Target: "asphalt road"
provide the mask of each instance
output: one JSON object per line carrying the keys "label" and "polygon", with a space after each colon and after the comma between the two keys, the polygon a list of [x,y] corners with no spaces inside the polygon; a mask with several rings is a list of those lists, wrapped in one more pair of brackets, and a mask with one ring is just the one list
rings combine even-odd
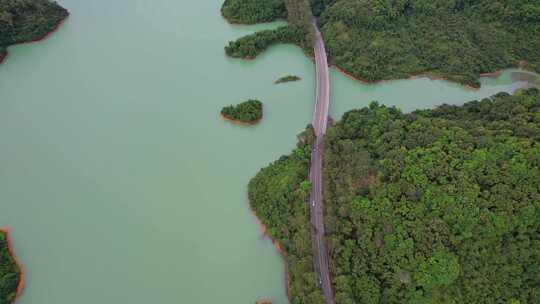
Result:
{"label": "asphalt road", "polygon": [[315,22],[314,21],[315,33],[315,42],[314,49],[316,68],[316,100],[312,123],[315,131],[316,139],[316,143],[313,148],[310,171],[310,180],[312,184],[312,188],[310,200],[310,215],[312,227],[312,238],[314,254],[314,266],[319,278],[320,286],[322,290],[327,304],[335,304],[330,277],[329,264],[329,260],[325,237],[323,198],[322,163],[322,158],[324,154],[324,134],[325,136],[328,121],[329,99],[329,76],[327,58],[323,38]]}

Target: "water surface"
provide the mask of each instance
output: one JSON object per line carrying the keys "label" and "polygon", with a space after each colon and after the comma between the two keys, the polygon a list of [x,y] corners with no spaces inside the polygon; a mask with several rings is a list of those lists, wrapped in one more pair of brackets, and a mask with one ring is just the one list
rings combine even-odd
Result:
{"label": "water surface", "polygon": [[[246,202],[246,184],[259,169],[294,148],[295,136],[311,121],[314,77],[313,63],[295,46],[276,46],[252,62],[226,58],[222,47],[230,40],[260,29],[280,25],[230,26],[219,15],[220,0],[183,1],[171,0],[60,0],[60,4],[69,9],[72,15],[59,31],[46,41],[10,48],[10,57],[0,68],[0,224],[12,227],[16,252],[27,272],[27,287],[18,304],[217,303],[253,303],[257,297],[271,298],[278,304],[286,304],[282,260],[268,240],[263,238]],[[337,117],[347,110],[367,105],[371,99],[398,106],[406,111],[444,103],[459,103],[515,88],[518,84],[506,74],[496,79],[485,79],[481,91],[468,91],[455,84],[425,79],[362,85],[333,71],[331,77],[333,93],[332,114]],[[259,98],[265,103],[265,119],[256,127],[241,127],[222,121],[218,114],[222,106],[248,99]],[[299,82],[275,85],[272,81],[285,74],[296,74],[304,79]]]}

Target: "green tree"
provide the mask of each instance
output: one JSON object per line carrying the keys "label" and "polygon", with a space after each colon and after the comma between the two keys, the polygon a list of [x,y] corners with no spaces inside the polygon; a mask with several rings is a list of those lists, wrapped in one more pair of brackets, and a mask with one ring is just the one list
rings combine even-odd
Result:
{"label": "green tree", "polygon": [[415,277],[418,284],[427,290],[433,290],[431,289],[450,286],[460,276],[460,267],[458,259],[455,255],[443,249],[439,249],[429,258],[421,263]]}

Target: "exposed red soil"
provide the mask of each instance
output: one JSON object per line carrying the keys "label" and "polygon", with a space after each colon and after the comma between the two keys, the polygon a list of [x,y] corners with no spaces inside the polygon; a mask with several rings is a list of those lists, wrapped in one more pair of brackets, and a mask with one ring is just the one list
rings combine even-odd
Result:
{"label": "exposed red soil", "polygon": [[58,22],[52,30],[39,37],[38,37],[27,42],[23,42],[22,44],[39,42],[48,38],[53,34],[58,31],[61,26],[65,23],[69,16],[69,12],[63,19]]}
{"label": "exposed red soil", "polygon": [[488,73],[484,73],[480,74],[480,77],[486,77],[495,78],[501,75],[503,71],[501,70],[499,70],[494,72]]}
{"label": "exposed red soil", "polygon": [[220,113],[221,118],[232,123],[239,125],[247,126],[251,126],[256,124],[259,123],[262,119],[262,118],[252,122],[245,122],[232,119],[227,117]]}

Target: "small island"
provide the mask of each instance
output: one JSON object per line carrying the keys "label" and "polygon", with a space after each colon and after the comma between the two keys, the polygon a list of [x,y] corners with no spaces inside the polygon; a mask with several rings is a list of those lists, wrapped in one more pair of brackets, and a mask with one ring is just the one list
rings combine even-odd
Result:
{"label": "small island", "polygon": [[275,83],[276,84],[284,83],[289,82],[300,81],[301,79],[301,78],[295,75],[286,75],[276,80]]}
{"label": "small island", "polygon": [[55,2],[47,0],[21,0],[17,1],[0,1],[0,63],[4,60],[7,55],[7,47],[16,44],[37,41],[45,38],[57,29],[68,16],[69,12]]}
{"label": "small island", "polygon": [[20,293],[23,286],[23,277],[21,269],[16,260],[13,254],[9,239],[7,230],[0,229],[0,303],[13,303],[15,299]]}
{"label": "small island", "polygon": [[257,100],[248,100],[236,105],[232,105],[224,107],[221,111],[221,116],[227,120],[237,123],[246,124],[254,124],[258,122],[262,119],[263,113],[263,105],[261,101]]}

